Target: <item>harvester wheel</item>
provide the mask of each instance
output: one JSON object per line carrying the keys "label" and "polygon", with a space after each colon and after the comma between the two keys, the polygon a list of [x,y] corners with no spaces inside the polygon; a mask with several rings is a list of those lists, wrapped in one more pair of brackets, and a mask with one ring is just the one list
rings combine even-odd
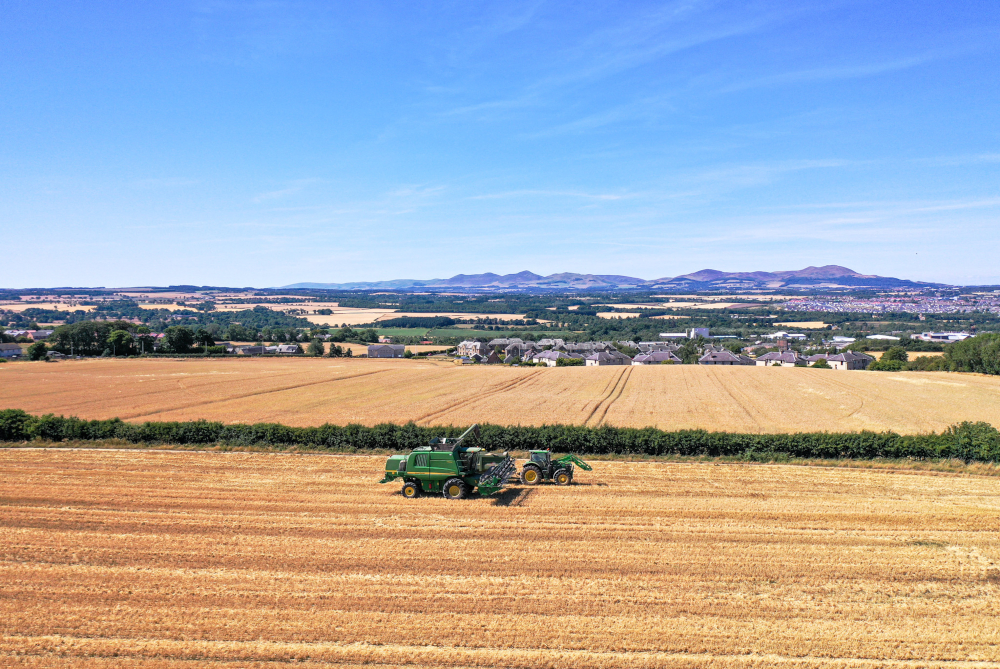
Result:
{"label": "harvester wheel", "polygon": [[461,499],[465,497],[468,491],[467,485],[460,478],[451,478],[446,481],[443,487],[443,496],[448,499]]}
{"label": "harvester wheel", "polygon": [[540,470],[537,466],[529,465],[523,469],[520,479],[523,484],[530,485],[536,485],[540,483],[542,479],[542,475]]}
{"label": "harvester wheel", "polygon": [[406,482],[401,490],[404,497],[411,499],[419,497],[421,493],[421,488],[418,482]]}
{"label": "harvester wheel", "polygon": [[560,469],[555,472],[553,476],[553,480],[559,485],[565,486],[570,484],[572,480],[572,477],[569,472],[565,469]]}

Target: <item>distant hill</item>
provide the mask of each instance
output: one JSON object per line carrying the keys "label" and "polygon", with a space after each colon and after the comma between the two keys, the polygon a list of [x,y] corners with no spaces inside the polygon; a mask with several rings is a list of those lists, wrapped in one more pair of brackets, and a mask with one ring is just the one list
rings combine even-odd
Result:
{"label": "distant hill", "polygon": [[539,290],[586,290],[675,289],[709,290],[732,288],[755,289],[763,288],[837,286],[854,287],[914,287],[935,285],[887,277],[863,274],[835,264],[819,267],[811,266],[800,270],[786,271],[726,272],[709,268],[684,275],[650,280],[620,275],[605,275],[562,273],[543,276],[527,271],[504,275],[489,273],[467,275],[460,274],[447,279],[410,280],[340,283],[296,283],[282,288],[350,290],[468,289],[482,291]]}

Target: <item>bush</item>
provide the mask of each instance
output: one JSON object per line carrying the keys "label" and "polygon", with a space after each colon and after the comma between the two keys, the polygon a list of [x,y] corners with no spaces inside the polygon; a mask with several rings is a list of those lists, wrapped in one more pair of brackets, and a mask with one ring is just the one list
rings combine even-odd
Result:
{"label": "bush", "polygon": [[812,368],[816,368],[831,369],[831,367],[826,359],[821,358],[811,365]]}
{"label": "bush", "polygon": [[312,339],[309,344],[306,351],[307,355],[314,356],[323,356],[325,352],[324,343],[318,339]]}
{"label": "bush", "polygon": [[36,361],[47,359],[47,348],[44,342],[39,341],[31,345],[27,350],[27,355],[29,360]]}
{"label": "bush", "polygon": [[880,359],[880,361],[887,362],[891,361],[906,362],[908,361],[908,354],[905,348],[901,346],[892,346],[884,353]]}
{"label": "bush", "polygon": [[906,367],[907,363],[897,360],[885,360],[883,355],[883,358],[874,362],[869,365],[868,369],[872,371],[887,371],[894,372],[903,371]]}
{"label": "bush", "polygon": [[928,356],[919,356],[914,359],[906,363],[906,370],[911,371],[943,371],[947,370],[947,364],[943,356],[938,356],[934,357]]}
{"label": "bush", "polygon": [[556,367],[571,366],[585,366],[585,360],[581,358],[558,358],[556,361]]}

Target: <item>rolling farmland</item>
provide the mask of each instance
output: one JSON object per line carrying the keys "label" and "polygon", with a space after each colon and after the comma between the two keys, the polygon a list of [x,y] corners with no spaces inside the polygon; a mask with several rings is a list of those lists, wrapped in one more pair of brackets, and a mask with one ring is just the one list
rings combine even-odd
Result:
{"label": "rolling farmland", "polygon": [[1000,517],[1000,478],[777,466],[601,462],[573,487],[508,488],[493,498],[449,502],[437,496],[405,501],[396,485],[379,486],[383,458],[276,454],[34,450],[0,450],[0,664],[7,667],[230,667],[338,664],[342,666],[483,667],[849,667],[1000,666],[1000,550],[994,536]]}
{"label": "rolling farmland", "polygon": [[130,421],[204,419],[227,422],[278,422],[295,426],[413,421],[425,425],[460,425],[478,422],[530,425],[552,423],[762,432],[890,430],[905,434],[936,431],[964,420],[987,421],[1000,427],[1000,377],[932,372],[881,373],[766,367],[646,366],[583,368],[522,368],[463,366],[431,361],[309,358],[258,359],[205,359],[92,360],[0,365],[0,408],[20,408],[35,414],[52,413],[92,419],[118,417]]}

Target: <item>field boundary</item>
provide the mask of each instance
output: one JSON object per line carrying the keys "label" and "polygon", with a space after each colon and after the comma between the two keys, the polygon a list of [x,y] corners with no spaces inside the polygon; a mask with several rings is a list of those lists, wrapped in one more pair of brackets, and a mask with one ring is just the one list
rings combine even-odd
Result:
{"label": "field boundary", "polygon": [[[891,432],[761,434],[718,432],[699,430],[666,431],[653,428],[590,427],[570,425],[545,425],[537,427],[482,425],[479,444],[489,450],[512,451],[543,449],[586,455],[738,457],[750,461],[767,461],[791,458],[921,460],[956,459],[966,462],[994,463],[1000,460],[1000,431],[987,423],[964,422],[939,433],[901,435]],[[220,445],[226,447],[264,447],[275,450],[290,449],[335,452],[402,451],[426,444],[431,437],[457,437],[466,426],[428,427],[413,423],[366,426],[354,424],[343,426],[327,424],[317,427],[292,427],[275,423],[233,424],[206,421],[129,423],[120,419],[90,420],[50,415],[36,416],[17,409],[0,410],[0,442],[30,442],[35,439],[52,442],[79,442],[115,440],[123,444]]]}
{"label": "field boundary", "polygon": [[[587,457],[592,462],[615,462],[667,464],[679,466],[742,466],[842,468],[872,470],[887,474],[958,477],[1000,477],[1000,466],[996,463],[969,463],[951,458],[917,460],[913,459],[833,459],[780,457],[751,459],[733,456],[686,456],[680,455],[646,456],[642,455],[592,456]],[[381,449],[347,452],[308,450],[259,446],[255,447],[236,447],[225,444],[195,444],[180,448],[173,444],[158,444],[138,445],[130,443],[124,444],[116,440],[89,442],[48,442],[35,439],[27,442],[0,442],[0,453],[24,451],[101,452],[173,454],[253,454],[295,457],[369,457],[390,455],[394,451]],[[526,459],[529,451],[510,451],[512,457]]]}

